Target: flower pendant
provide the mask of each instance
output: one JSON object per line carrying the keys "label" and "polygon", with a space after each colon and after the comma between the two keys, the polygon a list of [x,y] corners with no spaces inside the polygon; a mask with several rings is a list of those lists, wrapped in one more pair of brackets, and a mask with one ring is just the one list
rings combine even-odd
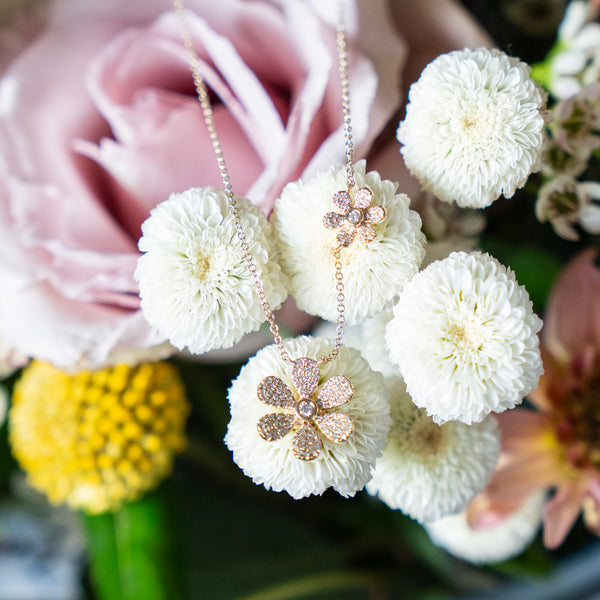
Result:
{"label": "flower pendant", "polygon": [[349,246],[357,235],[365,243],[373,241],[377,235],[373,224],[381,223],[386,217],[385,207],[375,205],[371,206],[373,198],[373,192],[369,189],[364,187],[357,190],[353,201],[347,190],[334,193],[332,203],[340,212],[329,212],[324,215],[323,224],[328,229],[340,229],[336,236],[339,243],[343,246]]}
{"label": "flower pendant", "polygon": [[279,377],[268,376],[261,381],[257,390],[259,400],[273,407],[284,409],[285,412],[270,413],[262,417],[257,424],[258,433],[265,441],[277,441],[296,428],[292,444],[292,450],[295,457],[302,460],[313,460],[319,455],[322,445],[318,431],[329,440],[336,443],[346,441],[353,432],[353,423],[351,418],[345,414],[327,411],[345,404],[352,398],[354,391],[352,383],[343,375],[336,375],[326,381],[315,396],[320,376],[320,369],[317,361],[304,357],[296,360],[292,363],[291,377],[296,393],[295,395]]}

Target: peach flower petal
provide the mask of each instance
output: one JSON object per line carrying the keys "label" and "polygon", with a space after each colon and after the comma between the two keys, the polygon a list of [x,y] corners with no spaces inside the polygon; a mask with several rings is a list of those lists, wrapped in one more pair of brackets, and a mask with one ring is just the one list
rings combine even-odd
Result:
{"label": "peach flower petal", "polygon": [[579,482],[562,485],[556,492],[554,496],[546,505],[544,509],[544,543],[547,548],[554,549],[558,547],[563,541],[579,515],[582,508],[582,504],[585,493],[585,484]]}
{"label": "peach flower petal", "polygon": [[547,349],[560,363],[567,364],[573,355],[578,354],[588,344],[600,348],[600,270],[593,264],[598,252],[593,248],[589,248],[578,255],[563,271],[550,294],[544,320],[545,324],[541,334],[543,343]]}

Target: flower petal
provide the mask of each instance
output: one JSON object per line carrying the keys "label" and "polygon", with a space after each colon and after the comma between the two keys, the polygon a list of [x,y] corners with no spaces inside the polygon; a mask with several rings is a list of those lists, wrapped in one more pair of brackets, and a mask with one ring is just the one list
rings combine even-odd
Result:
{"label": "flower petal", "polygon": [[335,229],[340,227],[345,220],[345,216],[339,213],[335,212],[329,212],[324,215],[323,220],[323,224],[326,228],[331,229]]}
{"label": "flower petal", "polygon": [[354,199],[354,207],[362,209],[365,209],[369,207],[372,201],[373,197],[373,192],[368,188],[360,188],[356,193]]}
{"label": "flower petal", "polygon": [[319,415],[313,419],[317,426],[324,436],[330,440],[337,443],[345,441],[349,438],[353,431],[353,423],[351,418],[347,415],[339,413]]}
{"label": "flower petal", "polygon": [[369,223],[378,223],[382,222],[385,218],[386,214],[385,208],[381,206],[373,206],[367,209],[366,216],[366,221]]}
{"label": "flower petal", "polygon": [[288,387],[280,378],[273,376],[268,376],[260,382],[257,391],[257,395],[260,401],[261,401],[272,406],[283,408],[293,408],[294,404],[294,399],[292,394]]}
{"label": "flower petal", "polygon": [[582,504],[585,491],[585,486],[576,484],[570,483],[559,488],[554,497],[546,505],[544,509],[544,544],[547,548],[552,549],[556,548],[561,544],[577,518],[582,508]]}
{"label": "flower petal", "polygon": [[317,433],[311,425],[307,422],[305,422],[295,435],[292,444],[292,450],[296,458],[303,460],[313,460],[319,455],[321,448],[321,443]]}
{"label": "flower petal", "polygon": [[356,231],[354,229],[346,228],[337,233],[336,237],[338,241],[342,246],[346,247],[350,245],[354,239]]}
{"label": "flower petal", "polygon": [[600,345],[600,270],[593,264],[598,252],[592,248],[582,252],[566,267],[554,287],[548,301],[542,333],[543,342],[552,355],[560,361],[566,363],[587,344]]}
{"label": "flower petal", "polygon": [[352,398],[354,391],[353,385],[348,378],[343,375],[337,375],[330,378],[323,386],[319,392],[317,399],[317,403],[321,409],[328,409],[340,406],[346,403]]}
{"label": "flower petal", "polygon": [[376,232],[374,228],[369,223],[365,223],[358,231],[358,235],[361,240],[366,243],[370,242],[374,240],[376,236]]}
{"label": "flower petal", "polygon": [[312,395],[318,383],[320,375],[320,371],[319,366],[315,360],[305,357],[294,360],[291,372],[291,377],[296,390],[301,398],[310,398]]}
{"label": "flower petal", "polygon": [[352,201],[347,191],[338,191],[333,195],[332,202],[335,208],[339,209],[343,214],[347,214],[352,204]]}
{"label": "flower petal", "polygon": [[272,413],[264,416],[257,422],[257,429],[260,436],[267,441],[276,441],[287,435],[293,426],[296,419],[293,415],[281,413]]}

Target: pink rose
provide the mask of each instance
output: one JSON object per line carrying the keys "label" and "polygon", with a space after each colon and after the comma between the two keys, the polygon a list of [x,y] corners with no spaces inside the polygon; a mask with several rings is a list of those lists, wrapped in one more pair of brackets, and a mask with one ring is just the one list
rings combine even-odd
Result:
{"label": "pink rose", "polygon": [[[167,0],[57,0],[50,4],[42,32],[11,60],[3,56],[0,65],[8,65],[0,82],[0,249],[0,332],[20,351],[67,368],[131,358],[130,351],[158,348],[158,355],[170,350],[143,319],[133,273],[138,256],[137,241],[148,211],[171,193],[193,186],[221,185],[193,86],[176,18]],[[208,65],[204,74],[215,95],[217,124],[235,191],[248,196],[268,213],[284,183],[344,159],[339,86],[335,55],[334,16],[330,3],[298,1],[188,0],[189,20],[199,54]],[[348,31],[351,50],[351,96],[356,158],[364,155],[400,104],[400,73],[407,52],[383,0],[349,3]],[[441,7],[456,7],[448,0],[441,0]],[[0,48],[17,47],[0,39]]]}

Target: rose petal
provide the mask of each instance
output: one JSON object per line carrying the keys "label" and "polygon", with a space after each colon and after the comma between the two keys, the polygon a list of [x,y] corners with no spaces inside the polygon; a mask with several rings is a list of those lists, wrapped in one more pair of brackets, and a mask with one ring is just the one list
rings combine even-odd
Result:
{"label": "rose petal", "polygon": [[15,294],[0,294],[0,322],[3,333],[13,346],[24,354],[53,362],[58,367],[69,370],[75,368],[83,361],[87,364],[103,364],[114,351],[125,351],[157,345],[165,342],[164,338],[150,328],[139,310],[133,311],[99,304],[67,300],[46,283],[40,283]]}

